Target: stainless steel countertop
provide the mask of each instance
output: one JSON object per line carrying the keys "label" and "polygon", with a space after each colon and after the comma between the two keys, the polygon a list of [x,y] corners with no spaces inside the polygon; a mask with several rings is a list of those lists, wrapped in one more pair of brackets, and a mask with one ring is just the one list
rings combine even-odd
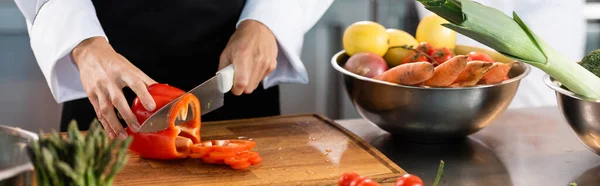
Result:
{"label": "stainless steel countertop", "polygon": [[[444,176],[446,184],[454,186],[486,185],[521,186],[566,186],[575,181],[579,186],[600,185],[600,156],[593,153],[585,148],[567,125],[556,107],[508,110],[488,127],[462,141],[445,144],[419,144],[402,142],[363,119],[335,120],[341,125],[352,131],[378,149],[407,172],[420,176],[427,185],[431,185],[436,174],[440,159],[445,161]],[[444,181],[439,186],[445,186]]]}

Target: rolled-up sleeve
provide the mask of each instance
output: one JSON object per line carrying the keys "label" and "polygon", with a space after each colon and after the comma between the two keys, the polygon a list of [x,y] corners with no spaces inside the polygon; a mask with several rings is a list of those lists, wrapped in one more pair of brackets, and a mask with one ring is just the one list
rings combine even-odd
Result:
{"label": "rolled-up sleeve", "polygon": [[31,47],[37,62],[45,78],[53,96],[58,103],[87,97],[81,83],[79,72],[73,61],[70,54],[74,47],[84,40],[88,38],[99,36],[107,38],[96,16],[95,9],[91,1],[87,0],[16,0],[14,1],[25,18],[29,34]]}
{"label": "rolled-up sleeve", "polygon": [[278,47],[277,65],[276,69],[263,80],[263,85],[265,89],[282,83],[300,83],[304,84],[308,83],[308,76],[305,68],[300,58],[301,50],[305,33],[309,31],[323,15],[332,4],[334,0],[247,0],[246,4],[241,14],[238,24],[245,20],[249,19],[259,21],[268,27],[274,35],[277,41]]}

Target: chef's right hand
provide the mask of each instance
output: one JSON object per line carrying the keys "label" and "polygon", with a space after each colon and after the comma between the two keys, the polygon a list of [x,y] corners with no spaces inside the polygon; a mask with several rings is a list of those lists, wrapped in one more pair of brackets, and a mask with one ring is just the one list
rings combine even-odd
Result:
{"label": "chef's right hand", "polygon": [[156,82],[131,63],[121,55],[117,53],[103,37],[94,37],[83,41],[77,46],[73,50],[71,54],[79,70],[82,84],[87,95],[96,112],[97,118],[102,124],[111,139],[117,136],[124,139],[128,136],[117,117],[113,107],[116,107],[128,126],[137,131],[140,125],[130,108],[121,88],[130,87],[139,98],[146,109],[151,110],[155,110],[155,103],[148,91],[146,87]]}

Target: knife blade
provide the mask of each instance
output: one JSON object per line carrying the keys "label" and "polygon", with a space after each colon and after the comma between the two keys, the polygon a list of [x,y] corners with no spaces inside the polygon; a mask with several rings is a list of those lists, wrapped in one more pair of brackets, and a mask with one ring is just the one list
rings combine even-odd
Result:
{"label": "knife blade", "polygon": [[[206,81],[187,92],[184,95],[188,94],[192,94],[200,100],[201,108],[201,115],[204,115],[221,107],[224,105],[224,94],[228,92],[232,88],[233,84],[234,70],[231,64],[226,67],[218,71],[215,76]],[[167,120],[173,103],[177,102],[183,95],[182,95],[167,104],[149,117],[141,126],[137,132],[156,132],[168,128],[168,124]],[[192,109],[188,107],[188,116],[185,121],[180,121],[179,124],[198,116],[191,116]]]}

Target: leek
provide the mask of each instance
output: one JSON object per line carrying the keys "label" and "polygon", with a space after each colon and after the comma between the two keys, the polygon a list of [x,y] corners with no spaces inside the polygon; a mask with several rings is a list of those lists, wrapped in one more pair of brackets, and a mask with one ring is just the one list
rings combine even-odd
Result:
{"label": "leek", "polygon": [[552,48],[531,30],[528,27],[519,17],[514,11],[513,18],[496,9],[481,4],[470,0],[417,0],[427,9],[449,21],[444,26],[481,43],[512,59],[531,65],[545,72],[558,81],[564,86],[574,93],[579,95],[584,98],[595,100],[600,100],[600,78],[574,61],[571,60]]}

